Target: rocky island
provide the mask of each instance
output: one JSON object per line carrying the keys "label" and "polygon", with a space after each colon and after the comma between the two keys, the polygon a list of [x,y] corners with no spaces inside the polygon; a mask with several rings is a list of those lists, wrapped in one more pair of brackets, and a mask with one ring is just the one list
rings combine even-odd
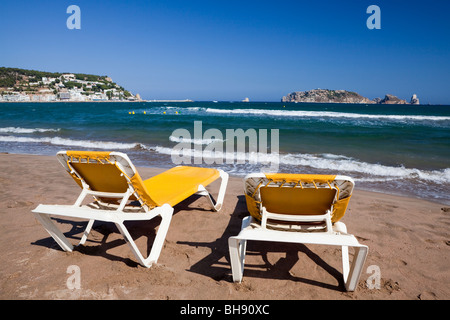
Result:
{"label": "rocky island", "polygon": [[[293,92],[285,96],[280,100],[283,102],[299,102],[322,103],[344,103],[367,104],[408,104],[407,100],[400,99],[394,95],[386,94],[384,99],[378,98],[371,100],[358,94],[359,93],[343,90],[315,89],[314,90]],[[410,104],[419,104],[419,100],[415,94],[411,98]]]}

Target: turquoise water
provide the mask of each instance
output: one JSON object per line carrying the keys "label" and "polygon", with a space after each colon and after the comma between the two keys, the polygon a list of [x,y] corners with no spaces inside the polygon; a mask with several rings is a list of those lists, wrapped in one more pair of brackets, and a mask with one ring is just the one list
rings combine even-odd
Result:
{"label": "turquoise water", "polygon": [[[279,130],[279,172],[346,174],[354,178],[358,188],[408,195],[450,203],[450,106],[371,105],[290,103],[194,102],[174,103],[143,102],[139,103],[0,103],[0,152],[54,155],[58,150],[73,149],[113,150],[126,152],[137,166],[173,167],[171,152],[181,141],[188,142],[193,156],[197,152],[211,147],[211,139],[202,135],[209,129],[218,129],[221,135],[212,137],[223,147],[223,153],[216,153],[213,166],[222,168],[232,174],[241,176],[261,169],[264,160],[273,159],[270,135],[274,128]],[[254,130],[259,134],[264,133],[261,129],[267,129],[268,148],[259,151],[258,163],[231,161],[245,158],[245,154],[239,150],[226,153],[227,129],[233,129]],[[185,128],[190,134],[190,139],[174,135],[174,130]],[[194,121],[202,121],[202,134],[194,137]],[[204,161],[199,165],[212,166]]]}

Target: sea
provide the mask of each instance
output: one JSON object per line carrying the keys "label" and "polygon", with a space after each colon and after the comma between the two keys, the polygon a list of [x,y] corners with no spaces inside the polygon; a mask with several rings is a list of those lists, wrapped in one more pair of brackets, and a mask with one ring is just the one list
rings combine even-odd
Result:
{"label": "sea", "polygon": [[355,180],[356,188],[392,194],[416,197],[450,205],[450,105],[384,105],[263,102],[204,101],[200,102],[166,102],[0,103],[0,152],[21,154],[54,155],[61,150],[91,150],[118,151],[126,153],[136,166],[167,168],[180,164],[219,168],[235,176],[243,177],[250,173],[270,170],[289,173],[307,173],[347,175]]}

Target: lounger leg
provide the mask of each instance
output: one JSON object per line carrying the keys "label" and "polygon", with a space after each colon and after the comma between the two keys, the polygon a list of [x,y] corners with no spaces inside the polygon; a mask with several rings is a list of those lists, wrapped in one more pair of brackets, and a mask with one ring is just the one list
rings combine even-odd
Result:
{"label": "lounger leg", "polygon": [[342,270],[344,283],[346,283],[348,278],[349,270],[349,261],[348,246],[342,246],[342,266],[343,266]]}
{"label": "lounger leg", "polygon": [[145,264],[145,259],[140,252],[137,246],[129,233],[123,222],[118,222],[116,223],[115,223],[120,232],[130,247],[133,253],[140,264],[146,267],[150,267],[149,266]]}
{"label": "lounger leg", "polygon": [[67,239],[61,231],[57,228],[48,215],[34,212],[34,214],[37,219],[43,226],[46,230],[59,245],[64,251],[66,251],[70,252],[73,250],[73,246]]}
{"label": "lounger leg", "polygon": [[[349,251],[348,246],[342,246],[342,271],[344,283],[347,283],[350,268],[349,261]],[[347,233],[347,228],[345,224],[341,222],[336,222],[333,227],[333,230],[337,232],[343,233]]]}
{"label": "lounger leg", "polygon": [[212,209],[217,212],[220,211],[221,208],[223,204],[225,194],[229,176],[228,173],[224,172],[225,171],[220,170],[221,183],[218,194],[216,202],[214,202],[214,201],[209,193],[203,185],[199,185],[199,190],[195,193],[199,195],[205,196],[209,199]]}
{"label": "lounger leg", "polygon": [[152,265],[150,264],[156,263],[158,259],[160,254],[167,234],[171,220],[172,216],[173,210],[171,207],[170,213],[168,210],[161,215],[162,219],[157,233],[150,253],[148,258],[147,259],[147,264]]}
{"label": "lounger leg", "polygon": [[163,246],[170,223],[173,211],[173,208],[167,205],[168,209],[161,213],[162,220],[158,229],[152,248],[148,257],[144,258],[140,252],[136,244],[129,233],[123,222],[116,222],[116,225],[130,247],[136,258],[142,266],[149,268],[153,263],[156,263],[158,259]]}
{"label": "lounger leg", "polygon": [[[230,237],[228,243],[229,241],[229,247],[230,261],[232,272],[234,282],[241,282],[243,277],[245,261],[246,250],[247,240],[243,239],[240,239],[236,237]],[[251,224],[252,220],[252,216],[248,216],[242,220],[241,231],[246,228]]]}
{"label": "lounger leg", "polygon": [[233,280],[235,282],[240,282],[242,281],[245,262],[246,244],[247,240],[242,240],[234,237],[230,237],[228,242],[229,244],[230,263],[231,265]]}
{"label": "lounger leg", "polygon": [[86,241],[89,234],[95,221],[96,220],[90,219],[92,220],[89,220],[88,224],[79,243],[79,245],[83,245]]}
{"label": "lounger leg", "polygon": [[215,211],[219,211],[221,208],[223,204],[225,194],[228,181],[228,177],[229,177],[228,173],[224,172],[225,171],[220,170],[221,184],[219,191],[217,200],[215,206],[214,204],[214,209]]}
{"label": "lounger leg", "polygon": [[352,264],[350,270],[349,270],[347,279],[344,278],[346,290],[349,291],[354,291],[357,285],[364,265],[368,252],[368,246],[362,246],[360,247],[355,247],[355,252]]}

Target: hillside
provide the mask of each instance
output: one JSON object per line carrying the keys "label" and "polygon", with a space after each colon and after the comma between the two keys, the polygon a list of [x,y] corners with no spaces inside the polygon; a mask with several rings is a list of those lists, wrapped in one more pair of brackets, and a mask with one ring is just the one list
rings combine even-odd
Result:
{"label": "hillside", "polygon": [[62,101],[130,101],[139,100],[139,95],[134,95],[130,92],[117,84],[109,77],[90,74],[72,73],[60,73],[0,67],[0,101]]}

